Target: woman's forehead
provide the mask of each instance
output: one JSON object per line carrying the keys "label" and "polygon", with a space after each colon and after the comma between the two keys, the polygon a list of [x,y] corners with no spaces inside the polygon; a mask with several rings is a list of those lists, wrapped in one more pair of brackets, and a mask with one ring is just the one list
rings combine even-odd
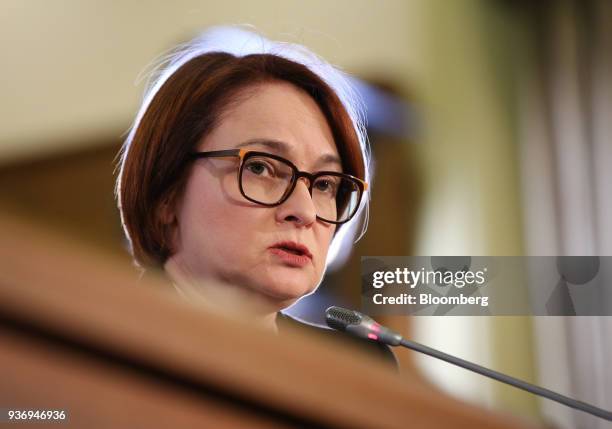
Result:
{"label": "woman's forehead", "polygon": [[250,89],[247,97],[238,95],[238,102],[232,103],[230,108],[223,114],[217,127],[200,145],[200,150],[215,150],[239,148],[267,151],[287,158],[300,167],[302,163],[309,168],[331,167],[341,170],[342,165],[332,133],[325,117],[316,103],[306,92],[288,83],[270,83],[258,86],[256,90]]}
{"label": "woman's forehead", "polygon": [[238,132],[242,132],[243,136],[251,138],[256,136],[248,136],[243,134],[272,132],[277,134],[273,137],[288,141],[292,137],[316,142],[320,141],[333,142],[332,132],[325,116],[314,99],[303,90],[289,83],[273,82],[246,89],[236,95],[236,100],[230,104],[220,120]]}

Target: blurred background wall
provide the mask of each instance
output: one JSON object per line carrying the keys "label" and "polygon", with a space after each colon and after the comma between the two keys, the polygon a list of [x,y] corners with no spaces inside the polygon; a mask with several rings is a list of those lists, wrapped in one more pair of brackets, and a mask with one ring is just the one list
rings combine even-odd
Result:
{"label": "blurred background wall", "polygon": [[[610,198],[612,153],[610,148],[612,3],[605,0],[532,2],[492,0],[328,1],[178,1],[168,2],[102,1],[3,1],[0,5],[1,78],[0,83],[0,204],[4,208],[127,258],[113,198],[114,158],[138,107],[144,81],[138,80],[155,57],[212,25],[249,23],[269,37],[303,44],[379,91],[368,106],[371,123],[394,112],[403,118],[402,127],[374,126],[369,130],[377,165],[369,232],[356,246],[345,266],[329,273],[316,299],[359,305],[359,257],[369,255],[461,255],[610,254],[612,229]],[[585,321],[564,318],[495,317],[391,318],[387,321],[421,342],[520,378],[612,408],[612,373],[604,367],[612,358],[612,327],[606,317]],[[595,420],[540,401],[526,394],[434,360],[400,351],[407,379],[424,374],[434,386],[466,400],[536,419],[552,421],[562,427],[604,427]],[[561,198],[571,192],[589,197],[578,204]],[[376,104],[390,96],[391,104]]]}

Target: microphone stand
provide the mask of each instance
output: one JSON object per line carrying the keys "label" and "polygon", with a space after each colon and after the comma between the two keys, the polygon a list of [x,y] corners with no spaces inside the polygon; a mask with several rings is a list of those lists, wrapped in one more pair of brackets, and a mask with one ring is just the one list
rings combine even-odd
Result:
{"label": "microphone stand", "polygon": [[417,351],[488,377],[513,386],[531,393],[542,396],[565,405],[591,414],[612,422],[612,413],[587,403],[573,399],[550,390],[524,381],[499,372],[448,354],[410,340],[402,339],[400,345],[415,351]]}
{"label": "microphone stand", "polygon": [[612,412],[605,410],[584,402],[562,395],[558,393],[476,364],[404,338],[399,334],[386,327],[379,324],[369,316],[353,310],[333,306],[326,309],[326,321],[329,327],[358,337],[383,343],[392,346],[402,346],[444,361],[518,388],[549,399],[612,422]]}

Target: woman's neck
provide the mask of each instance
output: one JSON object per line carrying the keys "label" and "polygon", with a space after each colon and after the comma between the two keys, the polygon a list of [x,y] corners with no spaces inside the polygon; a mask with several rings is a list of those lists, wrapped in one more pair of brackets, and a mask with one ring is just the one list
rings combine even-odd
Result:
{"label": "woman's neck", "polygon": [[278,311],[283,307],[279,308],[279,304],[248,289],[233,285],[210,278],[202,279],[195,276],[178,261],[170,257],[164,265],[164,272],[180,295],[190,302],[202,305],[212,312],[230,314],[246,320],[255,325],[272,332],[279,333],[276,321]]}

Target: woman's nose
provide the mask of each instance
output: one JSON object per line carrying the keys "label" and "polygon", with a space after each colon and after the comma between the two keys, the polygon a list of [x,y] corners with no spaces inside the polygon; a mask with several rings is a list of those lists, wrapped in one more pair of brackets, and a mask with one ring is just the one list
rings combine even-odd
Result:
{"label": "woman's nose", "polygon": [[309,225],[316,220],[316,210],[311,196],[309,190],[309,182],[307,178],[299,178],[293,191],[289,197],[281,205],[277,207],[277,219],[280,221],[287,221],[294,222],[300,225]]}

